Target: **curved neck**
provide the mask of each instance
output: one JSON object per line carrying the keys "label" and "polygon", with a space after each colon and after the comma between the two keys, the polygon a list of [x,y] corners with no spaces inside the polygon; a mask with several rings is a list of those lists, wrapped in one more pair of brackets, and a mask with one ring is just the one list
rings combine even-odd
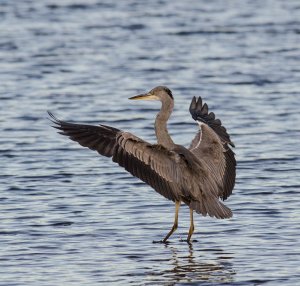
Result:
{"label": "curved neck", "polygon": [[155,131],[158,143],[162,145],[167,148],[171,148],[175,145],[168,132],[167,127],[167,122],[173,110],[174,105],[173,100],[169,99],[165,101],[162,101],[162,106],[159,113],[157,114],[155,122]]}

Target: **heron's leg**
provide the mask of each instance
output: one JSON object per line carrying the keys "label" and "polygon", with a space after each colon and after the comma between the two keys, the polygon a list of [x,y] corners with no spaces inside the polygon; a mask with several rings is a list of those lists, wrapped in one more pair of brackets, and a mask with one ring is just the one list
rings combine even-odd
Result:
{"label": "heron's leg", "polygon": [[187,240],[187,242],[190,243],[190,240],[192,235],[194,231],[194,227],[193,214],[193,210],[194,209],[190,208],[190,226],[188,235]]}
{"label": "heron's leg", "polygon": [[182,201],[176,201],[175,204],[175,216],[174,223],[172,228],[163,240],[162,242],[165,243],[175,230],[177,229],[178,225],[178,215],[181,202]]}

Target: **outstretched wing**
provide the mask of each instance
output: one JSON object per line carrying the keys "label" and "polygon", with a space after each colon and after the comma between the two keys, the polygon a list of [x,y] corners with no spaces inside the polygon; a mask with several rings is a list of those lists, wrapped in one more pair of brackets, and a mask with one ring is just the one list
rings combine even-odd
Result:
{"label": "outstretched wing", "polygon": [[109,126],[102,125],[96,126],[70,123],[57,119],[52,113],[48,112],[56,129],[60,130],[60,134],[68,136],[72,140],[77,142],[83,146],[96,151],[100,154],[108,157],[112,157],[112,160],[122,166],[129,172],[151,186],[159,193],[168,199],[175,201],[180,199],[181,195],[181,191],[178,185],[178,181],[182,180],[182,175],[180,171],[180,166],[185,163],[177,153],[166,149],[160,145],[153,145],[131,134]]}
{"label": "outstretched wing", "polygon": [[189,148],[190,151],[204,164],[205,164],[210,171],[210,174],[219,186],[219,196],[224,200],[230,196],[234,187],[236,174],[236,161],[233,152],[228,145],[234,146],[226,129],[222,124],[220,120],[215,118],[215,114],[212,112],[208,113],[208,107],[206,103],[202,104],[202,100],[200,96],[197,101],[195,97],[192,100],[190,107],[190,112],[194,120],[198,122],[200,129],[193,140]]}
{"label": "outstretched wing", "polygon": [[109,157],[129,172],[154,188],[158,193],[171,200],[182,200],[198,212],[204,215],[214,216],[218,218],[224,218],[231,217],[231,211],[218,200],[218,187],[215,181],[210,178],[207,173],[207,169],[203,167],[203,163],[198,161],[194,154],[182,146],[176,145],[171,151],[158,144],[153,145],[137,137],[130,133],[111,127],[103,125],[95,126],[69,123],[57,119],[49,112],[55,127],[60,130],[60,134],[68,136],[72,140],[77,142],[81,145],[96,151],[100,154]]}
{"label": "outstretched wing", "polygon": [[202,99],[200,96],[196,101],[196,97],[193,97],[192,101],[190,105],[190,109],[189,109],[193,119],[198,122],[202,122],[211,127],[221,140],[223,144],[229,144],[233,147],[235,147],[234,143],[230,140],[230,137],[226,129],[222,124],[221,120],[215,118],[215,114],[212,112],[208,112],[208,107],[206,103],[202,104]]}

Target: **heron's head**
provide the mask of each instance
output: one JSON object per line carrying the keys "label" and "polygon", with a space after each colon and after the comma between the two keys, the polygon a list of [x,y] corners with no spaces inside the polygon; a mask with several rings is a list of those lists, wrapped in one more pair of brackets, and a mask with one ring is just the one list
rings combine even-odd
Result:
{"label": "heron's head", "polygon": [[164,86],[157,86],[147,93],[138,95],[132,97],[128,99],[133,100],[158,100],[163,102],[168,101],[173,101],[173,97],[172,93],[170,89]]}

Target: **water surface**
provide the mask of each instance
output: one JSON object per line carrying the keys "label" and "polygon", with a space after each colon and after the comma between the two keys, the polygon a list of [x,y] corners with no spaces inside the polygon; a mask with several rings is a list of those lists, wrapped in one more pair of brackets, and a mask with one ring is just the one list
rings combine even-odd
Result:
{"label": "water surface", "polygon": [[[299,50],[300,5],[298,1],[136,1],[78,1],[72,0],[3,1],[0,7],[0,95],[1,99],[0,116],[1,131],[0,144],[1,161],[0,170],[0,222],[0,285],[184,285],[196,283],[203,285],[298,285],[300,278],[299,248],[300,222],[300,205],[299,198],[300,176]],[[188,207],[181,208],[178,232],[173,235],[168,245],[152,244],[167,233],[173,222],[174,206],[150,188],[130,176],[107,158],[102,158],[55,133],[47,119],[46,110],[50,109],[62,119],[93,124],[103,123],[132,132],[154,143],[153,118],[160,104],[149,102],[131,102],[127,98],[162,84],[169,86],[173,90],[176,108],[168,126],[175,142],[188,146],[197,129],[187,110],[192,96],[201,95],[228,129],[236,146],[235,150],[238,163],[237,178],[234,194],[226,204],[233,209],[234,217],[230,220],[223,221],[195,216],[195,241],[191,247],[180,240],[186,238],[189,226]]]}

